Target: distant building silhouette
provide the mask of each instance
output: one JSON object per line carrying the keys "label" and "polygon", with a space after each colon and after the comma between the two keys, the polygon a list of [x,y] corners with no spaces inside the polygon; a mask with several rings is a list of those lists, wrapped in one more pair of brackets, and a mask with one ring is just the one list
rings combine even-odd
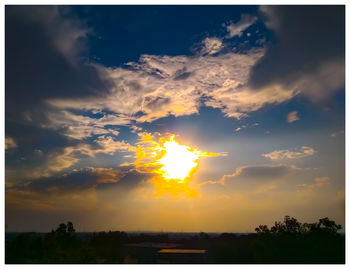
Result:
{"label": "distant building silhouette", "polygon": [[124,257],[124,263],[156,263],[157,259],[157,252],[162,249],[169,249],[174,248],[180,246],[180,244],[170,243],[147,242],[141,242],[143,243],[138,243],[126,244],[122,246],[122,254]]}
{"label": "distant building silhouette", "polygon": [[206,250],[200,249],[163,249],[158,251],[157,259],[157,263],[161,263],[161,264],[165,263],[174,264],[201,264],[206,263]]}

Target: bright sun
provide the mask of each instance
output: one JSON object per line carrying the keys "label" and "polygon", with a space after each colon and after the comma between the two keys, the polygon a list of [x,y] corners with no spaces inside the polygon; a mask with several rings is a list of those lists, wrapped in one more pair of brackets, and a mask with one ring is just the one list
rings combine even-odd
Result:
{"label": "bright sun", "polygon": [[163,146],[166,153],[158,162],[158,163],[163,165],[160,170],[163,172],[163,177],[167,179],[178,179],[183,181],[189,174],[192,169],[199,165],[198,164],[199,154],[195,151],[193,151],[189,146],[181,145],[177,142],[172,140],[172,137],[170,141],[165,142]]}
{"label": "bright sun", "polygon": [[181,145],[179,142],[175,141],[174,136],[172,136],[163,144],[162,149],[165,153],[157,162],[157,163],[162,165],[159,170],[162,174],[165,179],[175,179],[180,181],[178,182],[184,181],[188,177],[193,169],[198,166],[198,160],[200,156],[208,156],[208,153],[203,152],[190,147],[185,145]]}
{"label": "bright sun", "polygon": [[205,152],[187,145],[184,145],[175,139],[175,135],[171,135],[164,137],[157,133],[154,135],[147,133],[140,134],[141,139],[137,144],[135,165],[138,171],[142,173],[153,173],[158,175],[151,179],[151,181],[157,188],[159,193],[175,193],[186,192],[191,193],[188,184],[192,177],[195,171],[199,166],[199,158],[212,156],[213,157],[219,156],[219,153]]}

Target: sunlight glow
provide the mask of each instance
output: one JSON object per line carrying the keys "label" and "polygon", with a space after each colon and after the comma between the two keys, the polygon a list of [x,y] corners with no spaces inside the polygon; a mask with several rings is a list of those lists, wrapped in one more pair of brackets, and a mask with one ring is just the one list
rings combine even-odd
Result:
{"label": "sunlight glow", "polygon": [[199,168],[199,158],[211,156],[212,157],[223,156],[222,153],[218,153],[204,152],[188,145],[184,145],[175,139],[175,135],[171,134],[165,137],[158,133],[153,134],[147,133],[139,133],[140,140],[137,144],[136,153],[136,159],[134,163],[138,172],[143,173],[151,173],[155,175],[149,180],[156,188],[156,195],[170,194],[176,196],[183,193],[188,197],[196,197],[196,191],[189,185],[195,171]]}
{"label": "sunlight glow", "polygon": [[163,165],[160,169],[163,173],[163,177],[167,179],[177,179],[183,181],[187,177],[188,177],[191,170],[198,166],[198,160],[200,155],[201,157],[202,152],[193,149],[188,146],[182,145],[175,141],[174,140],[174,136],[172,136],[169,141],[165,142],[163,146],[165,154],[162,158],[158,160],[158,164],[159,163]]}

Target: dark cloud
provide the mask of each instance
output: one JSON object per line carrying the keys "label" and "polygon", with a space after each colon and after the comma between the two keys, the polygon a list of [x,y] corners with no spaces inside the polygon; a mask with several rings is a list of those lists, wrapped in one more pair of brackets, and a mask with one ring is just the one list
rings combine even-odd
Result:
{"label": "dark cloud", "polygon": [[19,190],[32,191],[38,193],[46,192],[65,193],[72,193],[87,189],[97,188],[102,189],[114,187],[122,189],[131,189],[137,186],[141,182],[150,178],[152,174],[143,174],[131,169],[132,170],[127,170],[108,168],[96,168],[88,167],[90,168],[76,169],[68,173],[55,175],[48,177],[43,177],[25,182],[8,188],[10,190]]}
{"label": "dark cloud", "polygon": [[57,132],[53,130],[47,129],[43,129],[39,127],[35,126],[19,124],[15,122],[6,121],[6,134],[11,137],[15,137],[19,147],[21,147],[18,149],[24,153],[30,151],[32,151],[35,147],[47,150],[54,146],[58,147],[71,146],[76,144],[76,142],[68,139],[64,136]]}
{"label": "dark cloud", "polygon": [[[275,84],[281,84],[287,88],[295,86],[296,81],[303,79],[311,81],[297,85],[301,91],[313,91],[307,88],[317,88],[317,94],[323,94],[322,91],[331,91],[333,87],[339,87],[344,79],[345,33],[345,6],[264,6],[260,8],[261,13],[268,28],[273,31],[276,37],[277,41],[267,47],[266,53],[256,64],[251,70],[250,81],[251,86],[258,88]],[[324,87],[310,80],[331,81],[330,85]],[[337,66],[337,71],[333,68],[327,68],[327,64],[332,64]],[[341,73],[335,77],[335,72]],[[312,79],[307,77],[312,75]]]}
{"label": "dark cloud", "polygon": [[114,187],[119,189],[128,190],[132,189],[139,185],[140,183],[145,181],[149,179],[153,176],[153,174],[147,173],[140,173],[134,170],[130,170],[122,176],[116,183],[111,183],[101,184],[97,187],[100,189]]}
{"label": "dark cloud", "polygon": [[42,106],[41,101],[47,98],[58,97],[69,97],[93,94],[106,88],[108,83],[101,79],[95,66],[81,62],[80,52],[84,50],[84,42],[89,30],[78,20],[70,19],[65,9],[65,16],[62,8],[51,6],[7,6],[5,12],[5,54],[6,120],[18,120],[19,116],[31,109]]}
{"label": "dark cloud", "polygon": [[[269,188],[270,187],[274,189],[278,186],[280,189],[283,184],[291,185],[291,184],[295,185],[294,177],[295,175],[297,179],[303,176],[300,175],[296,176],[298,172],[302,171],[302,169],[292,165],[286,165],[280,164],[278,165],[252,165],[242,166],[235,169],[234,173],[229,175],[225,175],[220,179],[216,181],[209,181],[202,183],[201,188],[206,191],[213,192],[224,192],[229,193],[233,191],[235,192],[250,191],[256,191],[264,186]],[[293,181],[289,180],[293,179]]]}
{"label": "dark cloud", "polygon": [[190,77],[193,73],[194,72],[188,72],[186,68],[182,68],[184,69],[177,70],[174,75],[174,80],[185,80]]}
{"label": "dark cloud", "polygon": [[159,97],[147,97],[145,98],[146,106],[151,109],[156,109],[161,107],[165,105],[170,103],[170,99],[169,98]]}
{"label": "dark cloud", "polygon": [[101,170],[93,168],[87,168],[80,170],[74,170],[71,172],[66,174],[49,177],[43,177],[38,179],[32,180],[21,185],[19,185],[12,188],[20,190],[26,190],[33,191],[38,193],[45,192],[73,192],[90,188],[95,188],[98,184],[102,184],[108,180],[111,182],[113,181],[116,182],[119,180],[119,176],[118,172],[111,169],[107,169]]}
{"label": "dark cloud", "polygon": [[247,166],[238,168],[234,176],[235,177],[248,178],[260,180],[261,179],[273,179],[284,176],[285,175],[297,169],[293,166],[285,165],[276,165],[272,166],[266,165],[262,165],[260,166]]}

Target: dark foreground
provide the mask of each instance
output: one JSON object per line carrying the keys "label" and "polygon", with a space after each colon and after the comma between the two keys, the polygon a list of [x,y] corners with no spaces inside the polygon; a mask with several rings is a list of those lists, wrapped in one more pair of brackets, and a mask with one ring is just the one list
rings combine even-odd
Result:
{"label": "dark foreground", "polygon": [[243,235],[226,233],[214,235],[204,233],[194,234],[153,234],[134,234],[116,231],[92,233],[75,233],[72,223],[62,224],[55,230],[47,234],[32,233],[6,234],[5,259],[6,264],[17,263],[21,264],[34,263],[139,263],[285,263],[345,263],[345,235],[337,233],[342,227],[327,218],[320,219],[318,223],[304,224],[299,223],[296,219],[286,216],[283,222],[276,222],[270,230],[266,225],[261,225],[256,229],[256,233]]}

